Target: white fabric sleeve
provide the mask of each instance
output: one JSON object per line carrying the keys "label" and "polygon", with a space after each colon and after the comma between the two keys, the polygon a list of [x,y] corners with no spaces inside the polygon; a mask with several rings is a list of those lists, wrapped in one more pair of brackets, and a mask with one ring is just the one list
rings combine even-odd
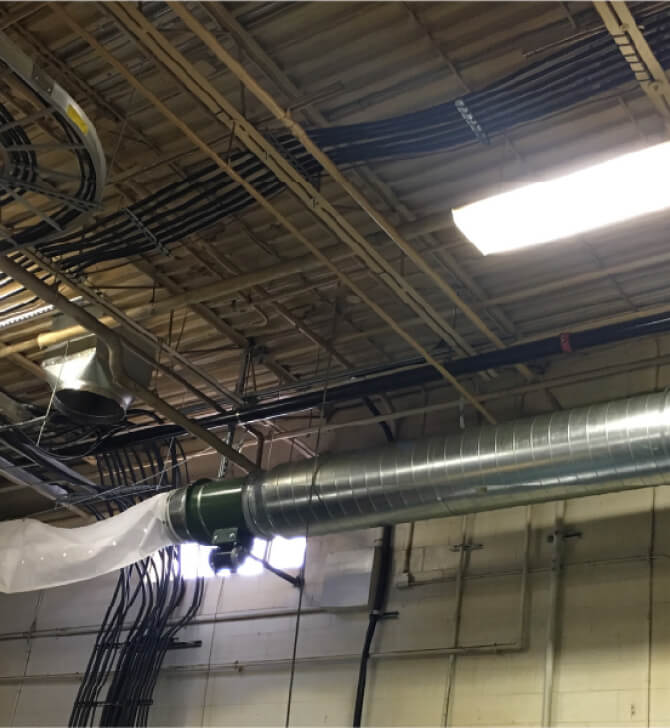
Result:
{"label": "white fabric sleeve", "polygon": [[0,522],[0,592],[10,593],[48,588],[85,580],[108,573],[129,565],[150,555],[159,549],[175,543],[165,523],[168,493],[163,493],[152,497],[114,516],[82,527],[64,528],[49,525],[33,519],[23,519]]}

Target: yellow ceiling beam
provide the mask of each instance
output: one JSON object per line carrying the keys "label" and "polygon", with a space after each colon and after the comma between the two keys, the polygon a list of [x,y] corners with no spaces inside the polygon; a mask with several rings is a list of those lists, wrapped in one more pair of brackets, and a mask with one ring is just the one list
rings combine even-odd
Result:
{"label": "yellow ceiling beam", "polygon": [[612,36],[621,53],[628,63],[641,87],[650,99],[670,130],[670,84],[664,70],[653,52],[625,2],[613,2],[597,1],[594,5],[608,31]]}

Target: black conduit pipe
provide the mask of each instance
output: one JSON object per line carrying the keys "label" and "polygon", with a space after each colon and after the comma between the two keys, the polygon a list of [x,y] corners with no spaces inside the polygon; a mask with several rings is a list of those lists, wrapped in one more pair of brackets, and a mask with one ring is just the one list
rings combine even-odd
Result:
{"label": "black conduit pipe", "polygon": [[[373,417],[377,417],[381,415],[380,411],[373,401],[368,397],[364,397],[363,401],[373,416]],[[393,434],[387,421],[380,421],[379,425],[383,432],[387,441],[391,443],[394,439]]]}
{"label": "black conduit pipe", "polygon": [[[368,665],[371,646],[379,619],[383,616],[387,599],[392,563],[394,526],[387,525],[383,527],[381,543],[377,548],[378,558],[378,569],[372,608],[370,613],[360,660],[354,709],[353,724],[354,728],[360,727],[364,700]],[[386,438],[390,444],[395,439],[387,422],[380,422]],[[363,400],[376,417],[379,411],[368,397]]]}
{"label": "black conduit pipe", "polygon": [[[566,333],[454,360],[442,360],[443,365],[454,375],[458,376],[530,362],[552,356],[589,349],[593,347],[670,331],[670,312],[574,333]],[[330,405],[423,385],[440,379],[440,373],[430,365],[419,365],[420,360],[414,359],[374,370],[375,376],[328,387],[326,402]],[[196,422],[207,429],[238,424],[247,424],[309,410],[322,404],[324,390],[320,389],[261,403],[255,403],[234,411],[197,418]],[[166,424],[139,429],[107,438],[95,451],[111,450],[149,440],[182,436],[186,432],[178,425]],[[73,449],[64,448],[58,452],[64,455],[77,455]],[[415,369],[404,371],[394,370],[415,364]]]}
{"label": "black conduit pipe", "polygon": [[378,577],[375,587],[372,607],[361,654],[352,725],[356,728],[360,727],[361,723],[370,650],[378,622],[383,618],[388,594],[391,572],[393,549],[393,526],[383,526],[381,543],[378,547],[379,561]]}

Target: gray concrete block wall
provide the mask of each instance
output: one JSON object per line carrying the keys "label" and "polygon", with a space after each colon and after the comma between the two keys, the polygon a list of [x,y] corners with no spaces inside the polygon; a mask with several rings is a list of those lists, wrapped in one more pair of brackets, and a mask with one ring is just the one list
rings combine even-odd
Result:
{"label": "gray concrete block wall", "polygon": [[[649,534],[652,490],[574,500],[567,505],[565,523],[580,535],[567,540],[559,606],[559,629],[553,689],[552,725],[655,725],[670,723],[670,488],[658,488],[655,495],[656,538],[653,583],[650,590]],[[284,613],[297,607],[297,591],[271,575],[209,579],[199,623],[189,627],[180,637],[202,640],[202,647],[169,652],[157,689],[151,719],[153,725],[259,726],[284,725],[295,617]],[[402,651],[429,651],[450,646],[454,626],[455,582],[462,518],[416,523],[410,565],[418,586],[392,589],[388,608],[399,612],[399,618],[382,623],[373,649],[364,722],[370,725],[441,725],[443,718],[449,659],[444,653],[388,657]],[[0,642],[0,725],[64,725],[93,641],[92,634],[71,634],[97,624],[115,579],[108,577],[79,585],[30,594],[0,597],[0,633],[25,633]],[[527,647],[510,653],[457,656],[448,719],[450,725],[538,725],[541,719],[549,592],[553,503],[533,507]],[[524,508],[477,515],[470,522],[470,539],[483,548],[471,552],[465,581],[459,646],[513,642],[518,636],[520,573],[523,550]],[[291,715],[292,725],[350,725],[359,652],[367,620],[363,605],[350,611],[306,613],[301,618]],[[365,547],[376,534],[368,531],[313,541],[308,552],[308,610],[318,606],[319,574],[329,550]],[[395,580],[402,570],[409,529],[403,524],[396,532]],[[261,610],[263,619],[238,619],[244,614]],[[652,620],[651,651],[649,637],[650,601]]]}

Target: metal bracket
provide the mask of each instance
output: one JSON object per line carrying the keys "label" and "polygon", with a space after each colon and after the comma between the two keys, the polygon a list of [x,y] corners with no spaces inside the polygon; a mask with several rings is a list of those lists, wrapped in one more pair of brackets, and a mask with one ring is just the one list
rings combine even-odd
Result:
{"label": "metal bracket", "polygon": [[471,111],[463,99],[457,99],[454,103],[455,107],[478,140],[484,144],[489,145],[490,141],[484,129]]}
{"label": "metal bracket", "polygon": [[670,84],[663,68],[650,47],[645,36],[625,2],[596,1],[594,5],[608,31],[612,37],[639,84],[666,122],[666,126],[670,126]]}
{"label": "metal bracket", "polygon": [[463,543],[450,546],[450,551],[455,552],[459,552],[464,551],[468,552],[476,550],[479,550],[483,548],[483,544],[479,543]]}
{"label": "metal bracket", "polygon": [[198,648],[202,646],[202,640],[182,641],[172,638],[169,643],[167,647],[168,650],[184,649],[193,648]]}
{"label": "metal bracket", "polygon": [[550,533],[547,538],[547,543],[553,543],[555,538],[558,537],[564,540],[571,539],[575,539],[582,538],[582,532],[575,529],[566,528],[561,530]]}
{"label": "metal bracket", "polygon": [[[102,707],[109,706],[120,707],[124,705],[123,703],[116,701],[109,701],[105,700],[99,701],[95,700],[93,701],[77,701],[76,705],[91,707]],[[153,706],[153,699],[141,699],[137,701],[137,705],[144,705]]]}
{"label": "metal bracket", "polygon": [[147,228],[131,209],[127,207],[123,209],[127,216],[138,228],[145,238],[155,245],[158,250],[165,256],[170,256],[171,254],[167,247],[156,237],[152,231]]}
{"label": "metal bracket", "polygon": [[214,531],[212,538],[212,545],[217,546],[234,543],[238,540],[239,530],[237,527],[233,527],[226,529],[218,529]]}
{"label": "metal bracket", "polygon": [[247,556],[262,564],[264,568],[297,588],[301,588],[304,584],[304,580],[301,574],[294,576],[282,570],[270,565],[266,560],[247,552]]}
{"label": "metal bracket", "polygon": [[[177,649],[185,649],[202,647],[202,640],[180,641],[175,638],[171,638],[168,642],[166,649],[170,650]],[[130,643],[126,642],[112,641],[103,643],[103,647],[121,648]]]}
{"label": "metal bracket", "polygon": [[250,351],[252,360],[258,364],[262,364],[265,356],[270,352],[267,347],[263,345],[257,345],[252,340]]}
{"label": "metal bracket", "polygon": [[54,82],[46,73],[36,67],[33,67],[33,72],[31,78],[34,84],[44,91],[48,96],[53,92]]}

